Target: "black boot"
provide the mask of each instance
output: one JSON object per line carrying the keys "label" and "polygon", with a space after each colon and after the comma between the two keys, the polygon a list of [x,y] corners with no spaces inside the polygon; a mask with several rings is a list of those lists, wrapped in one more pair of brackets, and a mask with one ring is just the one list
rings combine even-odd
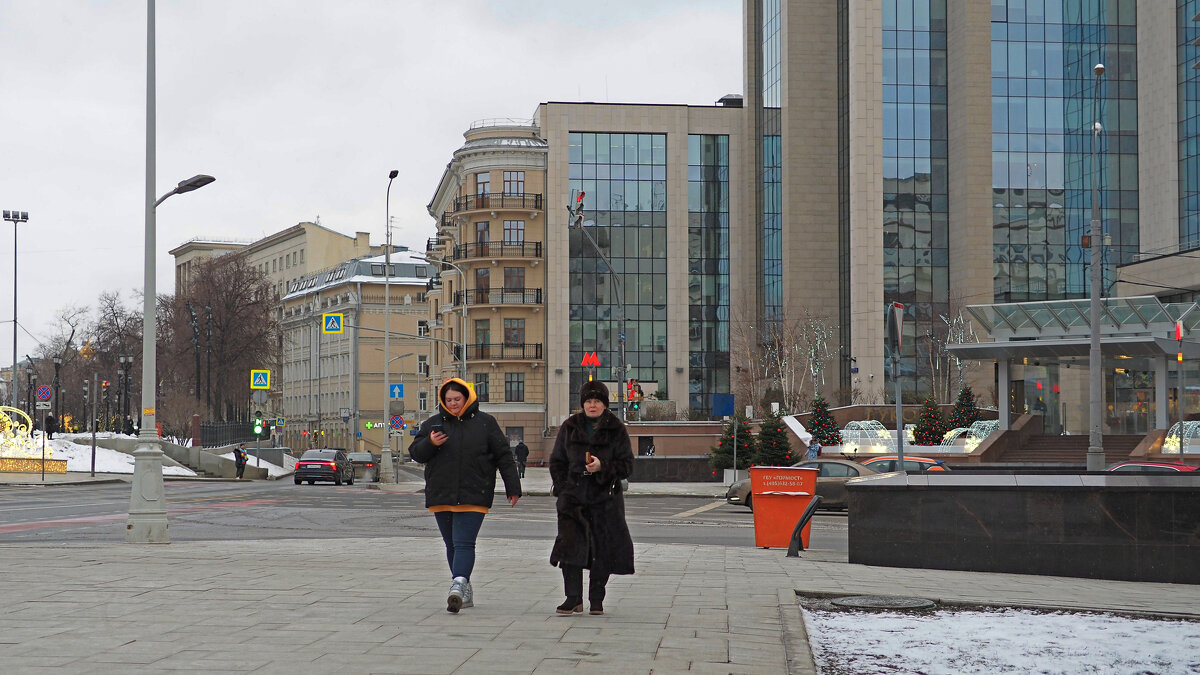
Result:
{"label": "black boot", "polygon": [[556,608],[556,613],[563,615],[569,615],[573,613],[582,613],[583,609],[582,598],[575,596],[577,597],[568,597],[561,605]]}

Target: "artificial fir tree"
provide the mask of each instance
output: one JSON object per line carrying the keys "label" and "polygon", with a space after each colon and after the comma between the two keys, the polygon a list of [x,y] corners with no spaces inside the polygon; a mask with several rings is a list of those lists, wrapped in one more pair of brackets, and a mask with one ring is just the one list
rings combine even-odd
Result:
{"label": "artificial fir tree", "polygon": [[959,394],[950,418],[948,427],[951,429],[969,426],[980,419],[981,414],[976,404],[976,400],[970,387],[964,387]]}
{"label": "artificial fir tree", "polygon": [[820,395],[813,402],[813,408],[807,425],[807,429],[818,443],[824,447],[842,445],[842,439],[835,420],[830,412],[827,401]]}
{"label": "artificial fir tree", "polygon": [[914,444],[928,446],[940,444],[947,430],[945,418],[939,406],[933,399],[929,398],[924,403],[918,423],[914,429]]}
{"label": "artificial fir tree", "polygon": [[729,469],[733,468],[733,441],[734,425],[737,424],[737,469],[741,470],[749,467],[757,445],[749,425],[744,417],[738,416],[726,426],[725,431],[717,446],[711,449],[710,460],[710,466],[716,470]]}
{"label": "artificial fir tree", "polygon": [[780,415],[776,413],[768,416],[762,421],[757,438],[757,451],[753,458],[753,464],[763,466],[789,466],[797,461],[793,456],[787,431]]}

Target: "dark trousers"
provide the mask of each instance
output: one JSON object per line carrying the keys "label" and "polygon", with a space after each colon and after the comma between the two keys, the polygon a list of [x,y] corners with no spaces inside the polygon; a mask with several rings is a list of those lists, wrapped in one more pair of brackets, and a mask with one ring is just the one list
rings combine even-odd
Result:
{"label": "dark trousers", "polygon": [[[568,598],[582,598],[583,567],[564,564],[561,567],[564,580],[565,593]],[[602,602],[606,593],[606,585],[610,575],[606,573],[598,574],[592,570],[589,574],[589,592],[588,597],[590,602]]]}
{"label": "dark trousers", "polygon": [[239,462],[236,465],[236,477],[239,479],[243,478],[243,476],[246,464]]}
{"label": "dark trousers", "polygon": [[435,519],[446,547],[446,554],[452,577],[465,577],[469,582],[475,561],[476,540],[482,524],[485,514],[477,512],[455,512],[443,511],[434,513]]}
{"label": "dark trousers", "polygon": [[526,462],[524,461],[518,460],[517,463],[519,471],[519,477],[525,477]]}

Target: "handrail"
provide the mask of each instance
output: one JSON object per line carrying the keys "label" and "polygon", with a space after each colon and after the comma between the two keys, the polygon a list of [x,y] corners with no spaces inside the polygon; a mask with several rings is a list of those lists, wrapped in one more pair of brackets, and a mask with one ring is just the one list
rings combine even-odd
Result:
{"label": "handrail", "polygon": [[542,257],[542,242],[481,242],[462,244],[454,247],[453,256],[454,260],[473,258],[518,257]]}
{"label": "handrail", "polygon": [[799,557],[799,551],[804,550],[802,538],[802,530],[806,526],[813,516],[817,507],[821,501],[821,495],[814,495],[794,528],[786,557]]}
{"label": "handrail", "polygon": [[467,355],[467,360],[489,360],[542,359],[542,343],[520,343],[516,344],[500,343],[476,343],[466,345]]}
{"label": "handrail", "polygon": [[488,194],[466,195],[455,198],[452,209],[453,212],[481,209],[522,209],[543,210],[543,195],[538,193],[490,193]]}
{"label": "handrail", "polygon": [[521,288],[502,289],[469,289],[465,291],[456,291],[453,300],[454,306],[467,305],[494,304],[543,304],[543,292],[541,288],[531,289]]}

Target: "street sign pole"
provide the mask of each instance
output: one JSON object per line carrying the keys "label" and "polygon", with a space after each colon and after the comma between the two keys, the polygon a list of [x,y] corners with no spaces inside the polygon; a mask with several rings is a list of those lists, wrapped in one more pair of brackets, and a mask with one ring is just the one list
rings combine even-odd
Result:
{"label": "street sign pole", "polygon": [[[89,393],[92,403],[92,416],[91,414],[92,440],[91,469],[91,477],[95,477],[96,453],[96,438],[97,428],[96,419],[98,411],[98,397],[90,392]],[[98,383],[98,373],[94,372],[91,382]]]}

